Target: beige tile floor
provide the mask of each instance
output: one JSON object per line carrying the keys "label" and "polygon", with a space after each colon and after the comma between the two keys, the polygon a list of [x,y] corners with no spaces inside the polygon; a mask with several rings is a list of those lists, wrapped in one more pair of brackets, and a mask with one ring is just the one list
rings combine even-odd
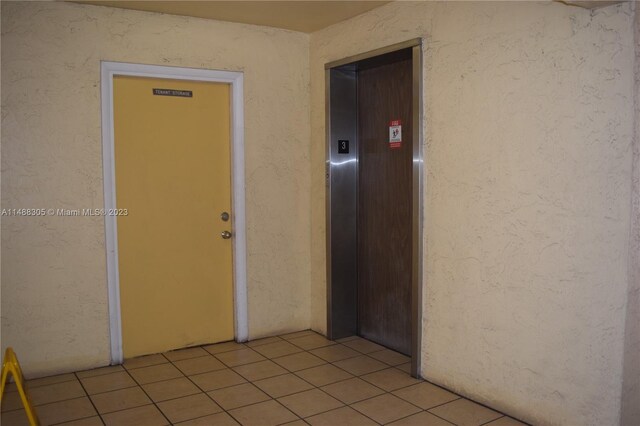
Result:
{"label": "beige tile floor", "polygon": [[[408,373],[410,358],[358,337],[345,338],[334,342],[310,330],[253,341],[246,344],[231,342],[179,350],[127,360],[122,366],[113,366],[32,380],[28,384],[32,399],[43,425],[66,425],[85,426],[102,425],[143,426],[166,425],[324,425],[328,426],[381,424],[433,426],[460,425],[516,426],[522,423],[425,381],[412,378]],[[2,426],[28,425],[14,386],[9,386],[2,402]]]}

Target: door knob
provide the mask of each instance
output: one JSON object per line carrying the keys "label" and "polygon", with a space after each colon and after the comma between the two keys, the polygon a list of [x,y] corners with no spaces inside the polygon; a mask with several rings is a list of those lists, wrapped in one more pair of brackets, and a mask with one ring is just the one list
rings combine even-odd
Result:
{"label": "door knob", "polygon": [[221,213],[221,220],[225,222],[228,221],[230,217],[228,212],[225,211]]}
{"label": "door knob", "polygon": [[222,231],[221,236],[224,239],[230,239],[232,235],[229,231]]}

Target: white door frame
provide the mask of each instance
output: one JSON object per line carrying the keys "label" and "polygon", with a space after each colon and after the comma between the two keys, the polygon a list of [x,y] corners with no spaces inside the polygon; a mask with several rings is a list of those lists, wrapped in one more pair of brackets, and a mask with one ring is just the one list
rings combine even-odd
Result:
{"label": "white door frame", "polygon": [[[117,75],[228,83],[231,87],[231,151],[233,228],[233,259],[235,339],[240,342],[248,340],[248,315],[246,269],[245,183],[244,178],[244,129],[243,106],[243,72],[236,72],[135,64],[103,61],[101,67],[103,172],[105,212],[116,208],[115,164],[114,149],[113,77]],[[110,328],[111,364],[122,364],[123,358],[119,278],[117,232],[117,217],[106,214],[105,219],[105,234],[107,257],[107,272]]]}

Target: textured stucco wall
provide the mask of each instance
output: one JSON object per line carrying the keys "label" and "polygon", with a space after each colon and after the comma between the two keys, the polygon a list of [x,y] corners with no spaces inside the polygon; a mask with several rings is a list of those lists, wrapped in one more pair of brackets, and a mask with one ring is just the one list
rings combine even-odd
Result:
{"label": "textured stucco wall", "polygon": [[635,3],[635,20],[634,24],[635,42],[635,134],[632,155],[633,166],[632,183],[631,218],[629,256],[629,283],[626,318],[623,376],[621,426],[633,426],[640,425],[640,3]]}
{"label": "textured stucco wall", "polygon": [[325,331],[324,136],[324,63],[415,37],[424,37],[425,177],[425,244],[423,372],[424,377],[535,424],[615,425],[620,417],[625,303],[628,279],[629,204],[633,123],[633,60],[631,4],[627,4],[591,11],[556,3],[502,2],[395,2],[311,35],[312,327]]}
{"label": "textured stucco wall", "polygon": [[[271,28],[60,2],[2,2],[2,208],[101,208],[103,203],[100,103],[100,60],[244,71],[245,98],[246,199],[248,262],[249,327],[251,337],[309,327],[309,122],[308,35]],[[109,360],[108,315],[103,219],[99,218],[2,218],[2,347],[10,345],[16,349],[29,376],[107,364]]]}

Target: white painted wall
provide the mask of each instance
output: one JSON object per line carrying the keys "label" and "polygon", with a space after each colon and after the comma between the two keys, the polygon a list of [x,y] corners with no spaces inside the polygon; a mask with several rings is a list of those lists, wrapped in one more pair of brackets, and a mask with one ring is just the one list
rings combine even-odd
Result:
{"label": "white painted wall", "polygon": [[[309,232],[309,35],[271,28],[60,2],[2,2],[2,208],[103,208],[100,106],[100,60],[227,70],[244,72],[245,94],[246,205],[247,217],[249,325],[250,338],[309,327],[309,261]],[[54,217],[34,218],[2,217],[2,348],[13,345],[29,377],[108,364],[109,344],[104,232],[103,218]]]}
{"label": "white painted wall", "polygon": [[324,63],[416,37],[424,37],[424,86],[426,179],[423,374],[428,379],[534,424],[613,425],[620,421],[620,412],[630,214],[631,143],[633,132],[633,44],[631,5],[610,6],[593,12],[556,3],[510,2],[394,2],[311,35],[312,326],[325,331],[324,140]]}
{"label": "white painted wall", "polygon": [[640,425],[640,3],[635,3],[634,41],[635,49],[635,86],[634,90],[635,102],[635,134],[632,152],[633,160],[631,215],[629,261],[629,282],[626,317],[625,342],[624,352],[621,425],[626,426],[635,426]]}

